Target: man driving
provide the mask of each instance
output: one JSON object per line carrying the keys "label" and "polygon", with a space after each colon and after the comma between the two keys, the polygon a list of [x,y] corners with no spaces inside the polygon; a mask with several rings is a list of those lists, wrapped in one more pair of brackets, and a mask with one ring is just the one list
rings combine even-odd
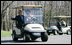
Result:
{"label": "man driving", "polygon": [[16,20],[16,27],[20,29],[20,27],[21,29],[24,23],[24,15],[22,15],[22,11],[20,9],[18,12],[18,16],[14,17],[16,18],[11,18],[12,20]]}
{"label": "man driving", "polygon": [[62,31],[61,26],[61,24],[60,19],[57,19],[57,24],[56,25],[59,30]]}
{"label": "man driving", "polygon": [[66,22],[62,19],[58,19],[57,22],[57,28],[61,31],[62,31],[61,27],[63,26],[66,27],[67,26]]}

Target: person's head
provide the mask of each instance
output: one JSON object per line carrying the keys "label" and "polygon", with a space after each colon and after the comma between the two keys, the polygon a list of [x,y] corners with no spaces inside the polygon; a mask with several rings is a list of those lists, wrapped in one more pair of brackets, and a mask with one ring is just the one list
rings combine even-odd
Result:
{"label": "person's head", "polygon": [[62,18],[61,21],[64,21]]}
{"label": "person's head", "polygon": [[20,9],[18,12],[19,15],[22,15],[22,11]]}
{"label": "person's head", "polygon": [[57,18],[57,22],[60,22],[60,20],[61,19]]}

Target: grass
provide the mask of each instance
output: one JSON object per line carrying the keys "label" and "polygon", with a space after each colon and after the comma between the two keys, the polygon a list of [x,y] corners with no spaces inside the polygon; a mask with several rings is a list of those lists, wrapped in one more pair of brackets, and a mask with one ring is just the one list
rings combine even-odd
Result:
{"label": "grass", "polygon": [[[1,33],[1,37],[10,37],[12,33],[12,31],[3,31],[2,29]],[[53,34],[49,34],[52,36],[53,36]]]}
{"label": "grass", "polygon": [[12,33],[12,31],[3,31],[2,29],[1,33],[1,37],[10,37]]}
{"label": "grass", "polygon": [[[1,30],[1,37],[10,37],[12,33],[12,31],[5,31]],[[49,34],[52,36],[53,36],[53,34]],[[65,35],[67,34],[62,34]],[[59,35],[58,33],[57,35]]]}

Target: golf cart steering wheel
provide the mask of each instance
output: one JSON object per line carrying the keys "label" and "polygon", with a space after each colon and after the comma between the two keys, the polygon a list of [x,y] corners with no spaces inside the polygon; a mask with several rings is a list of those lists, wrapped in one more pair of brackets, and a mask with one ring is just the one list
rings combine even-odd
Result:
{"label": "golf cart steering wheel", "polygon": [[31,21],[34,22],[38,19],[35,17],[31,17]]}

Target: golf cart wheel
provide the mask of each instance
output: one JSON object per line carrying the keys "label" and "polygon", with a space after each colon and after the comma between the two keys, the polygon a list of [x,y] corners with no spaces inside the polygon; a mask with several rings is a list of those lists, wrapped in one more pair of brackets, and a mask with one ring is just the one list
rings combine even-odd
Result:
{"label": "golf cart wheel", "polygon": [[62,35],[64,33],[59,33],[59,35]]}
{"label": "golf cart wheel", "polygon": [[50,33],[51,32],[47,31],[48,35],[50,35]]}
{"label": "golf cart wheel", "polygon": [[50,35],[49,31],[48,34],[49,35]]}
{"label": "golf cart wheel", "polygon": [[14,37],[13,40],[13,41],[17,41],[19,39]]}
{"label": "golf cart wheel", "polygon": [[12,35],[13,41],[17,41],[19,39],[15,37],[17,36],[16,35],[14,30]]}
{"label": "golf cart wheel", "polygon": [[67,35],[71,35],[71,31],[69,29],[67,32]]}
{"label": "golf cart wheel", "polygon": [[60,33],[59,34],[59,35],[63,35],[63,32],[62,32]]}
{"label": "golf cart wheel", "polygon": [[48,40],[48,36],[47,33],[41,33],[41,40],[44,42]]}
{"label": "golf cart wheel", "polygon": [[30,41],[30,35],[26,34],[24,34],[23,40],[28,41]]}
{"label": "golf cart wheel", "polygon": [[55,29],[53,32],[54,35],[57,35],[57,31]]}
{"label": "golf cart wheel", "polygon": [[58,31],[59,36],[60,35],[63,35],[63,32],[62,31]]}

